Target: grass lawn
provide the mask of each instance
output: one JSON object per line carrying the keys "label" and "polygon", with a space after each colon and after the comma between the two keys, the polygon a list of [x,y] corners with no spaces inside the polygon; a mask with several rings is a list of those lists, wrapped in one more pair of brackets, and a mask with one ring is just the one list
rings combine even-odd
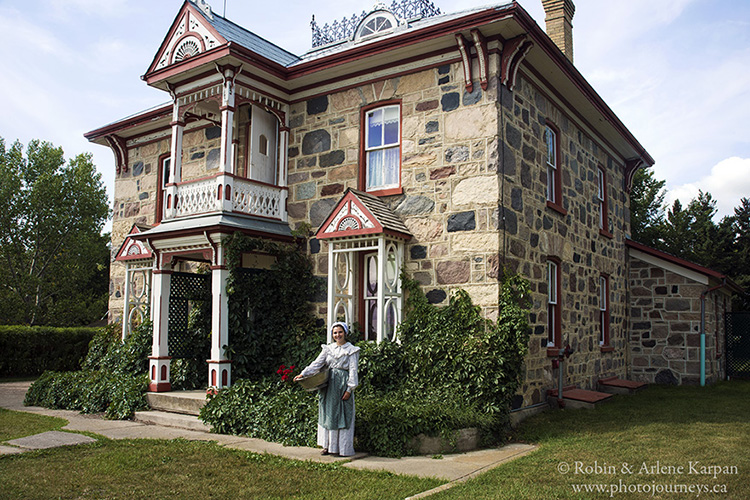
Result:
{"label": "grass lawn", "polygon": [[67,424],[66,420],[59,418],[20,412],[11,411],[6,409],[0,408],[0,442],[11,440],[53,430],[58,430]]}
{"label": "grass lawn", "polygon": [[[0,456],[0,499],[94,498],[121,499],[145,498],[152,499],[260,498],[359,499],[400,499],[435,487],[444,481],[395,475],[390,473],[351,470],[339,465],[297,461],[273,456],[227,449],[212,443],[181,440],[111,440],[101,437],[95,444],[36,451],[15,455]],[[60,428],[65,422],[59,419],[0,409],[0,441]]]}
{"label": "grass lawn", "polygon": [[[620,396],[594,410],[551,411],[526,420],[517,433],[518,440],[540,444],[538,451],[429,498],[563,499],[568,498],[673,498],[750,499],[750,381],[732,381],[705,387],[650,387],[635,396]],[[378,498],[402,498],[439,485],[440,481],[351,470],[335,465],[322,465],[226,449],[208,442],[136,440],[111,441],[103,438],[97,443],[0,457],[0,498]],[[31,422],[42,417],[0,410],[0,435],[17,437],[60,427],[56,421]],[[575,486],[595,488],[599,483],[604,491],[575,491]],[[684,487],[689,488],[675,494],[668,491]],[[722,466],[715,471],[702,466]]]}
{"label": "grass lawn", "polygon": [[[553,411],[528,419],[518,431],[517,439],[540,444],[538,451],[430,498],[556,499],[579,498],[676,498],[749,499],[750,492],[750,381],[731,381],[704,387],[650,387],[635,396],[620,396],[594,410]],[[597,485],[606,485],[605,492],[574,492],[575,485]],[[701,469],[702,466],[722,466],[720,470]],[[692,490],[683,491],[681,485],[694,485]]]}

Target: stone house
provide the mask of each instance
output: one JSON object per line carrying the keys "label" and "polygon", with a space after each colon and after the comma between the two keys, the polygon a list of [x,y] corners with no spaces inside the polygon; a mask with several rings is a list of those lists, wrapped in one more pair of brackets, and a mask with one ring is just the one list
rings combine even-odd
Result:
{"label": "stone house", "polygon": [[636,380],[652,383],[669,384],[694,384],[719,381],[725,379],[726,347],[725,316],[731,309],[732,293],[742,293],[742,289],[725,275],[630,240],[628,240],[629,260],[629,283],[631,298],[630,323],[631,375]]}
{"label": "stone house", "polygon": [[[118,250],[111,272],[111,310],[127,325],[150,310],[155,326],[151,368],[152,390],[170,390],[169,308],[175,280],[186,261],[210,264],[212,295],[212,354],[207,366],[210,387],[231,385],[231,365],[221,349],[227,339],[224,238],[235,231],[270,239],[292,241],[291,230],[304,222],[318,230],[308,244],[315,271],[328,285],[328,301],[317,304],[320,317],[358,322],[367,339],[392,339],[403,312],[399,268],[421,283],[431,303],[446,304],[453,289],[464,288],[488,317],[495,317],[503,270],[520,273],[530,281],[533,293],[532,332],[525,379],[517,406],[542,403],[557,377],[552,361],[567,344],[574,350],[565,366],[565,384],[595,389],[598,378],[629,375],[627,238],[629,234],[629,186],[636,169],[654,164],[652,158],[573,65],[571,22],[574,10],[571,0],[544,0],[549,37],[517,2],[443,15],[427,0],[404,0],[322,28],[313,21],[313,48],[303,56],[294,55],[213,12],[203,0],[189,0],[184,3],[142,79],[169,94],[171,102],[88,132],[87,139],[112,148],[117,165],[112,243]],[[268,266],[267,256],[247,255],[246,266]]]}

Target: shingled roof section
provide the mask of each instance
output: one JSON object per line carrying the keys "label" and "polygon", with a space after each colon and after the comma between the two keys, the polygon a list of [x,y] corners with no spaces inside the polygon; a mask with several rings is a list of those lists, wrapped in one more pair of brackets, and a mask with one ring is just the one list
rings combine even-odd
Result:
{"label": "shingled roof section", "polygon": [[412,236],[409,230],[398,216],[379,198],[366,192],[351,189],[347,189],[360,200],[362,204],[373,214],[383,227],[383,229],[406,234],[404,235]]}
{"label": "shingled roof section", "polygon": [[263,57],[286,67],[302,60],[297,56],[225,18],[213,12],[211,16],[207,16],[200,8],[197,9],[207,22],[213,26],[219,33],[224,38],[230,43],[235,43],[254,52]]}

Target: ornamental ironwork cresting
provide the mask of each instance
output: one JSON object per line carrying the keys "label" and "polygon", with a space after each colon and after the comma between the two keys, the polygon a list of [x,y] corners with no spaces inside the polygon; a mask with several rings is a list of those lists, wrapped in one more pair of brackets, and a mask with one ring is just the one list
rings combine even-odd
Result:
{"label": "ornamental ironwork cresting", "polygon": [[[339,21],[334,21],[330,24],[326,23],[322,27],[318,25],[313,15],[311,23],[313,48],[352,38],[357,27],[360,23],[369,13],[364,11],[359,15],[353,14],[350,18],[345,17]],[[430,0],[402,0],[398,2],[393,0],[389,8],[384,4],[380,4],[373,10],[388,10],[398,18],[408,21],[440,15],[440,10]]]}

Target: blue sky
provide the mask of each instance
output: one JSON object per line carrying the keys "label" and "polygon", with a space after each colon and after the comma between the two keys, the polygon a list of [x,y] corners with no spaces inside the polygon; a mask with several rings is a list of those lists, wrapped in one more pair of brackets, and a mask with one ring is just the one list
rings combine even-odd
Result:
{"label": "blue sky", "polygon": [[[686,204],[700,189],[710,192],[718,201],[719,217],[730,213],[742,197],[750,197],[750,138],[747,123],[750,112],[750,2],[743,0],[575,0],[576,12],[573,20],[575,64],[656,161],[655,176],[667,181],[669,203],[677,197]],[[83,133],[168,100],[168,94],[148,87],[141,79],[183,2],[179,0],[0,0],[0,135],[9,143],[18,138],[24,144],[37,137],[64,148],[67,158],[90,150],[111,196],[114,182],[114,158],[109,149],[86,142]],[[373,0],[286,0],[282,2],[227,0],[226,17],[296,54],[309,50],[311,15],[321,24],[372,8]],[[489,4],[486,0],[433,0],[444,13]],[[544,15],[540,0],[518,0],[543,28]],[[208,0],[216,13],[223,13],[224,0]]]}

